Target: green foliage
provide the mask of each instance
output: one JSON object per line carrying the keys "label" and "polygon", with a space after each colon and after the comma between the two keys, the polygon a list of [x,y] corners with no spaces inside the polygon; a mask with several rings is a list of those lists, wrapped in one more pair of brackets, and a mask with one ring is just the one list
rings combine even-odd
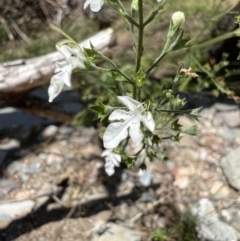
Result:
{"label": "green foliage", "polygon": [[158,229],[154,230],[151,234],[151,237],[153,241],[162,241],[167,240],[167,235],[165,231],[160,229]]}

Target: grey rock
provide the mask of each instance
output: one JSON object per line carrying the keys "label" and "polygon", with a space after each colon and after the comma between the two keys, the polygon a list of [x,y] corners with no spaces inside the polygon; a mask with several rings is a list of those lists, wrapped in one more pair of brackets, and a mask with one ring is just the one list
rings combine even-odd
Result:
{"label": "grey rock", "polygon": [[79,131],[74,133],[73,134],[70,139],[71,142],[81,145],[84,145],[90,142],[93,138],[93,137],[97,135],[96,131],[93,127],[91,128],[83,128]]}
{"label": "grey rock", "polygon": [[30,165],[32,166],[26,167],[24,168],[23,172],[26,174],[32,174],[39,173],[40,172],[39,168],[34,165]]}
{"label": "grey rock", "polygon": [[22,169],[22,163],[19,162],[21,161],[15,161],[11,163],[7,166],[7,169],[6,169],[9,174],[12,175],[17,172],[21,171]]}
{"label": "grey rock", "polygon": [[20,143],[19,141],[15,139],[12,139],[7,143],[0,144],[0,150],[9,150],[13,149],[18,148],[20,147]]}
{"label": "grey rock", "polygon": [[98,229],[96,229],[90,234],[89,239],[89,240],[94,241],[123,241],[127,240],[132,241],[140,241],[142,240],[141,233],[138,231],[132,230],[114,223],[109,223],[101,225]]}
{"label": "grey rock", "polygon": [[237,110],[238,108],[238,106],[237,105],[233,105],[220,103],[216,103],[211,107],[213,108],[217,111],[228,111]]}
{"label": "grey rock", "polygon": [[11,191],[12,190],[19,187],[19,184],[18,184],[12,180],[10,179],[0,179],[0,198],[1,198]]}
{"label": "grey rock", "polygon": [[61,163],[53,163],[47,167],[46,170],[49,174],[56,174],[60,172],[62,168],[62,167]]}
{"label": "grey rock", "polygon": [[139,174],[140,178],[139,180],[142,185],[142,186],[147,187],[151,185],[153,177],[153,173],[149,170],[139,170]]}
{"label": "grey rock", "polygon": [[219,128],[218,133],[223,139],[230,141],[234,139],[235,137],[235,131],[234,131],[225,125],[221,128]]}
{"label": "grey rock", "polygon": [[29,179],[29,175],[24,173],[25,172],[21,173],[20,175],[22,182],[27,182]]}
{"label": "grey rock", "polygon": [[52,136],[56,134],[58,131],[58,127],[54,125],[50,125],[48,126],[42,131],[41,135],[43,138],[47,138]]}
{"label": "grey rock", "polygon": [[[13,220],[17,218],[22,217],[26,215],[31,212],[34,207],[35,203],[34,201],[30,200],[23,200],[25,201],[20,201],[5,203],[0,204],[0,214],[6,222],[2,223],[2,225],[6,225],[5,226],[1,228],[7,227],[8,224]],[[10,217],[12,218],[9,218]]]}
{"label": "grey rock", "polygon": [[59,133],[62,135],[67,135],[73,132],[73,128],[72,127],[64,126],[59,129]]}
{"label": "grey rock", "polygon": [[223,171],[230,185],[238,190],[240,190],[240,147],[238,148],[233,150],[224,157],[222,159],[220,164]]}
{"label": "grey rock", "polygon": [[237,241],[237,237],[236,232],[233,227],[232,227],[228,224],[219,220],[218,214],[216,212],[213,203],[209,200],[204,198],[199,201],[199,207],[197,211],[197,215],[198,217],[196,229],[198,236],[201,240],[216,241]]}
{"label": "grey rock", "polygon": [[240,125],[240,112],[238,111],[232,111],[230,112],[220,112],[215,115],[213,119],[213,124],[216,126],[225,124],[229,127],[232,128],[239,127]]}
{"label": "grey rock", "polygon": [[7,227],[8,225],[11,221],[11,219],[12,219],[10,215],[6,214],[0,214],[0,229],[3,228]]}
{"label": "grey rock", "polygon": [[213,184],[210,190],[210,194],[212,195],[212,198],[216,200],[225,198],[229,196],[230,192],[229,188],[224,182],[216,180]]}

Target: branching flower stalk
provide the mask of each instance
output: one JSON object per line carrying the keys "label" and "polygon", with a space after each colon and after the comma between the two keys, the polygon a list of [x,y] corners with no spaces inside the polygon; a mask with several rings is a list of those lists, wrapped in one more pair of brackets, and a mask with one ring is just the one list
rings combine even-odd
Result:
{"label": "branching flower stalk", "polygon": [[[133,42],[133,49],[136,54],[135,66],[131,66],[131,71],[124,71],[122,67],[117,66],[114,62],[102,53],[96,50],[90,42],[90,48],[82,48],[69,36],[56,27],[53,28],[64,35],[66,39],[57,43],[57,49],[64,56],[65,60],[56,64],[55,75],[52,77],[49,89],[49,102],[58,96],[65,84],[71,87],[71,75],[72,71],[88,72],[97,70],[107,74],[107,83],[100,78],[92,88],[106,88],[106,96],[102,97],[103,103],[98,97],[95,103],[89,108],[96,113],[95,119],[103,120],[108,117],[109,123],[103,134],[103,145],[105,149],[101,155],[105,160],[105,170],[108,175],[113,175],[117,167],[123,162],[129,167],[137,165],[142,169],[146,168],[148,160],[152,161],[156,159],[167,160],[161,144],[164,139],[170,139],[178,142],[181,138],[180,133],[196,134],[196,127],[186,130],[182,130],[182,126],[178,123],[178,119],[174,118],[174,114],[184,114],[197,119],[199,115],[200,108],[189,110],[182,109],[186,101],[179,98],[177,94],[179,85],[182,78],[187,74],[192,74],[190,68],[184,69],[178,69],[176,75],[171,84],[163,85],[159,88],[159,83],[149,80],[148,75],[160,62],[169,52],[188,47],[189,39],[183,39],[183,33],[182,26],[185,20],[184,13],[179,11],[172,14],[170,21],[169,29],[164,48],[150,66],[146,66],[142,63],[142,59],[144,48],[144,30],[147,25],[156,19],[158,14],[162,12],[165,1],[156,2],[156,9],[144,18],[144,8],[143,0],[132,0],[131,9],[127,11],[120,0],[85,0],[84,8],[90,7],[92,11],[96,12],[100,10],[104,3],[115,9],[124,20],[127,26],[127,31],[131,34]],[[110,67],[108,68],[97,66],[95,62],[100,60]],[[162,129],[170,131],[168,136],[160,134]],[[149,178],[148,172],[140,172],[142,178],[145,176]],[[145,180],[145,184],[150,182]]]}

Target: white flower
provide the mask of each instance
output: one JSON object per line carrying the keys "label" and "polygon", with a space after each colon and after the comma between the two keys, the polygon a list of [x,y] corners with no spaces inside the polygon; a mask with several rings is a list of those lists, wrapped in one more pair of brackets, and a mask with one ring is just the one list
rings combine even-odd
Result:
{"label": "white flower", "polygon": [[112,176],[114,173],[115,172],[114,167],[119,167],[120,165],[121,159],[121,155],[117,154],[113,152],[112,153],[112,149],[107,149],[102,152],[101,156],[105,158],[105,169],[106,173],[110,176]]}
{"label": "white flower", "polygon": [[57,50],[65,57],[65,60],[61,62],[57,62],[55,66],[55,73],[56,73],[51,79],[50,85],[48,90],[49,98],[49,102],[52,102],[55,97],[60,93],[64,85],[65,84],[70,87],[71,85],[71,74],[74,68],[81,68],[81,69],[85,68],[84,64],[85,56],[81,53],[80,53],[78,49],[74,48],[71,48],[66,45],[62,45],[60,46],[56,46]]}
{"label": "white flower", "polygon": [[147,111],[143,103],[141,103],[129,97],[125,96],[118,96],[119,101],[121,101],[124,105],[128,107],[129,111],[120,110],[116,110],[111,113],[108,120],[120,120],[120,122],[111,123],[107,128],[103,136],[104,147],[108,149],[112,149],[118,146],[121,141],[126,138],[129,134],[134,144],[137,145],[141,143],[144,137],[144,136],[140,129],[140,122],[142,121],[147,128],[152,132],[154,131],[155,127],[155,123],[152,116],[151,112]]}
{"label": "white flower", "polygon": [[173,27],[174,26],[178,26],[182,25],[185,21],[185,16],[183,12],[179,11],[175,12],[174,12],[172,16]]}
{"label": "white flower", "polygon": [[94,12],[98,12],[101,8],[104,3],[104,0],[86,0],[86,2],[84,4],[84,8],[85,10],[88,6],[89,5],[90,5],[90,9]]}

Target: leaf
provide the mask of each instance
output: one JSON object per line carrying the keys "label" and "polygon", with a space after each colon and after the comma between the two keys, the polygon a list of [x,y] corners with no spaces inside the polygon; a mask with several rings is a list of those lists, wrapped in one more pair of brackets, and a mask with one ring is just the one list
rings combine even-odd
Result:
{"label": "leaf", "polygon": [[169,51],[175,51],[185,47],[188,47],[188,45],[190,41],[190,39],[183,39],[182,40],[184,31],[182,30],[180,34],[179,34],[175,40],[170,46],[168,50]]}
{"label": "leaf", "polygon": [[175,131],[180,131],[180,127],[183,125],[178,124],[179,119],[175,120],[171,125],[171,129]]}
{"label": "leaf", "polygon": [[198,127],[199,126],[196,125],[192,126],[186,130],[182,132],[190,135],[196,135],[198,131]]}
{"label": "leaf", "polygon": [[75,39],[73,39],[67,34],[62,30],[56,26],[52,24],[50,24],[50,28],[63,35],[64,36],[69,40],[74,43],[76,44],[74,45],[78,45],[76,41],[73,40]]}
{"label": "leaf", "polygon": [[89,106],[89,109],[94,110],[92,111],[96,112],[96,115],[94,119],[97,120],[95,119],[100,119],[100,121],[101,121],[109,115],[112,109],[112,107],[111,106],[107,106],[102,103],[103,102],[98,101],[98,105]]}

